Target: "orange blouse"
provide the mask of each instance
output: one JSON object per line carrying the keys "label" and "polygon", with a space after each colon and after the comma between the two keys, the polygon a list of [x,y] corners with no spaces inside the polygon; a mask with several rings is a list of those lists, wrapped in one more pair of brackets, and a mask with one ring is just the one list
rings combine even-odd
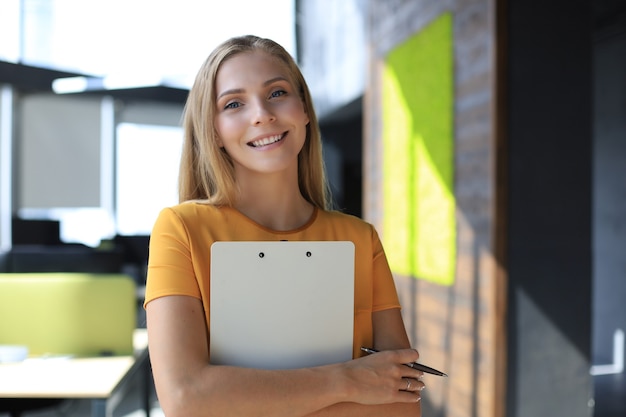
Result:
{"label": "orange blouse", "polygon": [[228,207],[219,207],[199,202],[189,202],[162,210],[156,222],[151,235],[145,301],[144,305],[157,298],[170,295],[185,295],[200,299],[203,303],[207,323],[209,323],[210,249],[214,241],[274,241],[278,240],[315,241],[333,240],[352,241],[355,245],[355,300],[353,357],[361,357],[360,346],[373,346],[372,312],[400,307],[394,281],[381,243],[375,228],[370,224],[356,217],[334,211],[315,210],[310,220],[300,228],[288,231],[274,231],[258,224],[235,209]]}

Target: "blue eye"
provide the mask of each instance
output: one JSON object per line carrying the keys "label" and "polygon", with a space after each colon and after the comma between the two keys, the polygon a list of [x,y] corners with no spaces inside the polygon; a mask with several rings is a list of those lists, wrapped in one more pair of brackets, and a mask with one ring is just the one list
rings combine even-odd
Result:
{"label": "blue eye", "polygon": [[276,90],[270,94],[270,97],[273,98],[281,96],[287,93],[283,90]]}
{"label": "blue eye", "polygon": [[233,109],[237,108],[241,106],[241,103],[237,102],[230,102],[232,103],[228,103],[224,108],[225,109]]}

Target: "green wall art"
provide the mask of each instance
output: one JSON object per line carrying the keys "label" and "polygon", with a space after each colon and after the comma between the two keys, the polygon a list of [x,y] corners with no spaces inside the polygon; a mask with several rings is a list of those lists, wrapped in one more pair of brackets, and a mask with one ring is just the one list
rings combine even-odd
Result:
{"label": "green wall art", "polygon": [[449,286],[454,282],[456,257],[456,228],[454,184],[454,165],[453,110],[454,84],[452,15],[445,12],[421,31],[393,49],[386,58],[383,73],[382,103],[383,109],[383,194],[384,201],[383,239],[391,269],[396,273]]}

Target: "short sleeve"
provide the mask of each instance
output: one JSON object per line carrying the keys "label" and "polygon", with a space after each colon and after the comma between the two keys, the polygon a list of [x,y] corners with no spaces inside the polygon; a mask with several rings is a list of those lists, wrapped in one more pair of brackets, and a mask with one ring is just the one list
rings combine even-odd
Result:
{"label": "short sleeve", "polygon": [[194,271],[191,253],[189,234],[185,224],[176,212],[169,207],[161,211],[154,225],[150,238],[148,268],[146,283],[146,292],[144,306],[154,299],[169,295],[186,295],[201,299],[201,295]]}

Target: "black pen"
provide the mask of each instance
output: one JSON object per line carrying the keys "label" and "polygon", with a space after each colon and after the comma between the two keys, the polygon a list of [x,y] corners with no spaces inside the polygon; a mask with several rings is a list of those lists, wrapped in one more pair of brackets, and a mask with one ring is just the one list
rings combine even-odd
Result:
{"label": "black pen", "polygon": [[[420,364],[416,362],[412,362],[404,365],[421,371],[427,373],[435,375],[444,377],[448,377],[448,375],[442,372],[424,365]],[[376,353],[380,351],[371,348],[361,347],[361,350],[369,354]]]}

